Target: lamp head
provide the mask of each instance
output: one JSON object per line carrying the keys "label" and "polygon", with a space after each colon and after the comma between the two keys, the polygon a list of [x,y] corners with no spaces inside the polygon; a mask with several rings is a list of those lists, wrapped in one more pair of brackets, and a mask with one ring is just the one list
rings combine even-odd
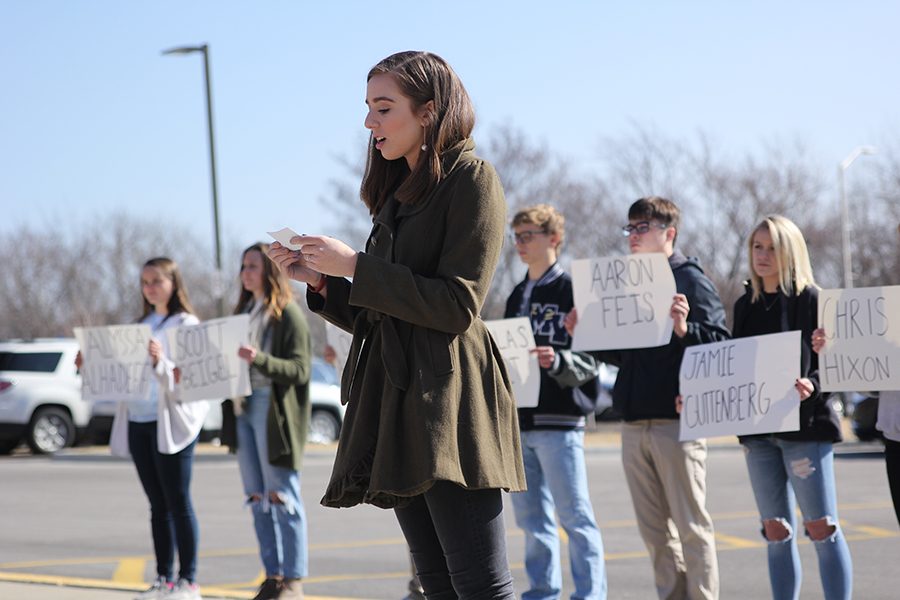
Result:
{"label": "lamp head", "polygon": [[185,55],[193,53],[202,52],[206,52],[207,48],[207,44],[204,44],[200,46],[185,46],[175,47],[162,51],[162,55]]}

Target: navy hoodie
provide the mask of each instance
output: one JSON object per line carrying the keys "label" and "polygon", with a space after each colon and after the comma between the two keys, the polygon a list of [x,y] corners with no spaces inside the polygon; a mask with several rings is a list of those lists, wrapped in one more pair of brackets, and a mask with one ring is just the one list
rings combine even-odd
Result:
{"label": "navy hoodie", "polygon": [[685,347],[693,345],[727,340],[731,336],[726,326],[724,308],[714,285],[705,274],[696,258],[688,258],[676,250],[669,258],[678,293],[686,295],[689,305],[689,310],[686,336],[680,338],[673,333],[669,344],[659,347],[610,351],[598,351],[589,353],[599,360],[618,366],[619,370],[613,393],[613,405],[626,421],[645,419],[678,419],[675,409],[675,399],[679,392],[679,380],[680,366]]}

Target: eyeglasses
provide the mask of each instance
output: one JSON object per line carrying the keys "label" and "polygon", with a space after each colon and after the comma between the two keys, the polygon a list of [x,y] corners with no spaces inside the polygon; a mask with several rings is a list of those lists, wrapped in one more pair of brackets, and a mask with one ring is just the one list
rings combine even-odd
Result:
{"label": "eyeglasses", "polygon": [[622,227],[622,235],[627,237],[634,233],[641,235],[645,234],[653,227],[661,229],[667,229],[669,225],[655,222],[642,221],[637,223],[627,225]]}
{"label": "eyeglasses", "polygon": [[526,244],[530,243],[535,235],[548,235],[547,231],[538,230],[533,231],[524,231],[517,233],[513,232],[512,237],[514,243],[519,244]]}

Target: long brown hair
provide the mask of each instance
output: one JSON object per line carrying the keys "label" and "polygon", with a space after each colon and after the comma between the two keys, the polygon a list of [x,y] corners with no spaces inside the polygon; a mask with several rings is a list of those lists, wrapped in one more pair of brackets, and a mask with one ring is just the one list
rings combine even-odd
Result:
{"label": "long brown hair", "polygon": [[[242,270],[243,268],[243,258],[251,251],[259,252],[262,256],[263,272],[264,297],[263,301],[269,314],[276,319],[280,319],[284,308],[293,298],[292,291],[289,280],[283,270],[279,269],[267,255],[271,244],[258,242],[245,249],[242,255]],[[246,311],[247,307],[253,300],[253,293],[247,290],[241,284],[241,290],[233,314],[240,314]]]}
{"label": "long brown hair", "polygon": [[394,54],[382,60],[370,70],[366,81],[379,74],[389,74],[394,77],[402,93],[410,99],[413,111],[417,111],[429,101],[434,102],[434,112],[428,112],[423,141],[427,147],[420,155],[417,164],[410,170],[405,157],[387,161],[375,147],[375,138],[370,136],[366,168],[361,187],[361,198],[373,216],[378,212],[391,191],[400,203],[413,203],[426,197],[445,175],[442,171],[441,154],[447,149],[469,137],[475,125],[474,108],[464,86],[450,66],[440,57],[429,52],[407,51]]}
{"label": "long brown hair", "polygon": [[[142,268],[153,267],[159,269],[173,284],[173,290],[167,305],[167,317],[182,312],[191,314],[195,314],[189,299],[187,288],[177,264],[172,259],[165,257],[156,257],[145,262]],[[148,302],[142,292],[143,308],[143,313],[140,320],[142,320],[155,310],[154,306]]]}

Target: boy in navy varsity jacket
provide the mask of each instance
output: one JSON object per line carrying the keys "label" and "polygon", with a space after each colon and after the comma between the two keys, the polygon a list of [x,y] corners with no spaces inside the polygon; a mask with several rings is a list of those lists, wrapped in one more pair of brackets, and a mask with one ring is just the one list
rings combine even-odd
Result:
{"label": "boy in navy varsity jacket", "polygon": [[584,435],[585,417],[573,399],[575,387],[597,376],[597,363],[588,355],[570,351],[571,339],[565,327],[565,316],[573,307],[572,280],[556,262],[564,234],[564,218],[552,206],[539,205],[519,211],[512,221],[516,250],[528,269],[526,277],[514,290],[507,301],[505,317],[527,316],[531,321],[541,373],[538,407],[518,409],[527,491],[511,495],[517,524],[524,532],[526,544],[525,565],[530,587],[522,598],[558,599],[561,595],[562,579],[559,546],[554,510],[568,536],[575,598],[605,599],[607,587],[602,541],[589,497],[584,456]]}

